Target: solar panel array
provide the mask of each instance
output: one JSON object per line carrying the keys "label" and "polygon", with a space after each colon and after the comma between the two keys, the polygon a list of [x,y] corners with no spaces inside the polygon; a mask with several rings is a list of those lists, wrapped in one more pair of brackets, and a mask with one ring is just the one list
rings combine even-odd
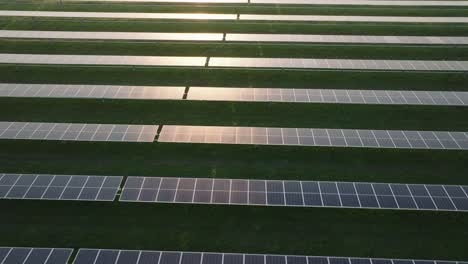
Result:
{"label": "solar panel array", "polygon": [[[467,1],[410,1],[411,0],[402,1],[394,0],[390,1],[382,0],[376,1],[370,0],[250,0],[250,3],[257,4],[304,4],[327,5],[366,5],[389,6],[464,6],[468,5]],[[165,1],[163,0],[156,0],[159,1]]]}
{"label": "solar panel array", "polygon": [[0,174],[0,199],[29,199],[52,200],[71,200],[94,201],[113,201],[121,184],[123,177],[119,176],[96,176],[74,175],[60,175],[28,174]]}
{"label": "solar panel array", "polygon": [[67,264],[74,249],[58,248],[44,248],[10,247],[0,247],[0,264],[17,264],[21,263],[26,264]]}
{"label": "solar panel array", "polygon": [[451,45],[456,44],[468,44],[468,37],[450,37],[428,36],[376,36],[354,35],[317,35],[295,34],[256,34],[226,33],[226,41],[236,41],[275,42],[286,42],[290,43],[293,42],[316,43],[348,43],[381,44],[449,44]]}
{"label": "solar panel array", "polygon": [[[322,89],[291,89],[269,88],[238,88],[216,87],[190,87],[187,93],[187,100],[235,101],[270,102],[330,103],[378,104],[425,105],[463,106],[468,104],[468,92],[422,91],[374,90],[344,90]],[[61,98],[140,99],[180,100],[184,98],[185,87],[137,86],[88,85],[27,84],[20,84],[0,83],[0,97]]]}
{"label": "solar panel array", "polygon": [[468,71],[468,61],[429,61],[407,60],[367,60],[335,59],[287,58],[259,58],[217,57],[203,57],[135,56],[88,55],[60,55],[38,54],[0,54],[0,63],[15,64],[87,65],[118,65],[127,66],[131,65],[138,66],[165,66],[196,67],[230,67],[253,68],[288,68],[311,69],[337,69],[360,70],[385,70],[426,71]]}
{"label": "solar panel array", "polygon": [[232,144],[280,145],[321,146],[346,147],[387,148],[432,149],[460,149],[464,150],[468,149],[468,133],[464,132],[419,131],[383,130],[328,129],[304,128],[276,128],[254,127],[225,127],[203,126],[182,126],[164,125],[159,137],[158,142],[203,143]]}
{"label": "solar panel array", "polygon": [[394,16],[337,16],[315,15],[282,15],[260,14],[225,14],[191,13],[142,13],[120,12],[73,12],[51,11],[22,11],[0,10],[0,16],[35,17],[51,17],[74,18],[102,18],[125,19],[157,19],[180,20],[230,20],[253,21],[325,21],[348,22],[381,22],[404,23],[468,23],[468,17],[416,17]]}
{"label": "solar panel array", "polygon": [[468,105],[468,92],[451,92],[429,91],[365,90],[344,90],[322,89],[290,89],[268,88],[241,88],[209,87],[190,87],[187,97],[188,100],[238,101],[267,102],[291,102],[314,103],[339,103],[372,104],[433,105],[450,105],[459,106]]}
{"label": "solar panel array", "polygon": [[321,69],[374,70],[379,70],[432,71],[468,71],[468,61],[442,61],[390,60],[375,60],[341,59],[285,58],[243,58],[233,57],[229,58],[225,57],[210,57],[208,67],[230,67],[253,68],[288,68],[311,69]]}
{"label": "solar panel array", "polygon": [[[408,0],[404,1],[394,0],[390,1],[382,0],[377,1],[361,0],[249,0],[180,0],[96,0],[100,2],[148,2],[171,3],[241,3],[248,4],[246,3],[259,4],[299,4],[322,5],[368,5],[375,6],[373,5],[382,6],[468,6],[468,1],[429,1],[425,0],[413,1]],[[69,0],[74,2],[85,1],[89,1],[87,0]]]}
{"label": "solar panel array", "polygon": [[468,17],[416,17],[394,16],[338,16],[316,15],[278,15],[250,14],[240,14],[239,20],[243,21],[311,21],[323,21],[346,22],[380,22],[403,23],[468,23]]}
{"label": "solar panel array", "polygon": [[127,19],[158,19],[181,20],[237,20],[237,14],[216,14],[194,13],[142,13],[120,12],[72,12],[50,11],[22,11],[0,10],[0,16],[32,17],[50,17],[73,18],[104,18]]}
{"label": "solar panel array", "polygon": [[462,264],[467,262],[446,261],[424,260],[396,259],[368,258],[331,257],[315,256],[279,255],[248,254],[230,253],[183,252],[124,250],[100,249],[80,249],[75,260],[74,264],[102,263],[113,264],[151,264],[155,263],[162,264]]}
{"label": "solar panel array", "polygon": [[209,204],[259,205],[276,206],[333,207],[428,210],[459,211],[468,211],[468,186],[443,185],[402,184],[347,182],[284,181],[268,180],[215,179],[199,178],[170,178],[148,177],[128,177],[119,201],[134,202],[179,203]]}
{"label": "solar panel array", "polygon": [[56,123],[22,122],[0,122],[0,139],[20,139],[43,140],[55,140],[78,141],[105,141],[128,142],[153,142],[159,126],[155,125],[123,125],[101,124]]}
{"label": "solar panel array", "polygon": [[170,33],[162,32],[158,33],[144,32],[97,32],[75,31],[38,31],[16,30],[0,30],[0,37],[5,38],[28,38],[67,39],[83,39],[128,40],[160,40],[183,41],[223,41],[223,33]]}
{"label": "solar panel array", "polygon": [[[256,34],[226,33],[224,41],[231,42],[276,42],[323,43],[353,43],[376,44],[411,44],[444,45],[461,45],[468,44],[468,37],[419,36],[376,36],[354,35],[319,35],[297,34]],[[88,39],[111,40],[152,40],[175,41],[223,41],[223,33],[172,33],[160,32],[156,33],[144,32],[97,32],[75,31],[39,31],[17,30],[0,30],[0,38],[21,38],[44,39]]]}
{"label": "solar panel array", "polygon": [[206,62],[206,57],[189,57],[167,56],[124,56],[102,55],[60,55],[38,54],[0,54],[0,63],[19,64],[43,64],[76,65],[112,65],[127,66],[131,65],[146,66],[193,66],[204,67]]}
{"label": "solar panel array", "polygon": [[0,97],[33,97],[56,98],[87,98],[110,99],[182,99],[185,91],[185,87],[142,86],[124,86],[102,85],[65,85],[43,84],[14,84],[0,83]]}

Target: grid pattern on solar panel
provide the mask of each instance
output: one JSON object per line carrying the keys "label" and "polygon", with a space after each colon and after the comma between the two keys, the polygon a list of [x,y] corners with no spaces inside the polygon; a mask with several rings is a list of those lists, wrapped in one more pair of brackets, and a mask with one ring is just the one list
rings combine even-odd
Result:
{"label": "grid pattern on solar panel", "polygon": [[187,99],[192,100],[236,101],[271,102],[292,102],[315,103],[344,103],[367,104],[380,104],[425,105],[454,105],[459,106],[468,105],[468,92],[451,92],[429,91],[403,91],[381,90],[343,90],[321,89],[305,89],[253,88],[231,88],[199,87],[190,87],[188,94]]}
{"label": "grid pattern on solar panel", "polygon": [[349,22],[383,22],[406,23],[468,23],[468,17],[418,17],[396,16],[338,16],[316,15],[282,15],[260,14],[243,14],[185,13],[142,13],[120,12],[73,12],[51,11],[22,11],[0,10],[0,16],[36,17],[62,17],[69,18],[73,17],[78,18],[99,18],[122,19],[154,19],[185,20],[221,20],[262,21],[326,21]]}
{"label": "grid pattern on solar panel", "polygon": [[204,178],[171,178],[149,177],[128,177],[119,201],[170,203],[221,204],[284,206],[327,207],[400,209],[427,210],[468,211],[468,186],[444,185],[402,184],[346,182],[281,181],[273,180],[212,179]]}
{"label": "grid pattern on solar panel", "polygon": [[67,264],[73,251],[72,249],[62,248],[38,248],[16,247],[0,247],[0,263],[5,264],[21,263],[26,264]]}
{"label": "grid pattern on solar panel", "polygon": [[223,41],[223,33],[171,33],[161,32],[155,33],[147,32],[143,33],[139,32],[98,32],[76,31],[40,31],[18,30],[0,30],[0,37],[5,38],[25,38],[40,39],[44,38],[49,39],[88,39],[111,40],[159,40],[182,41]]}
{"label": "grid pattern on solar panel", "polygon": [[185,87],[167,87],[145,86],[123,86],[101,85],[65,85],[43,84],[16,84],[0,83],[0,97],[34,97],[57,98],[89,98],[112,99],[182,99],[184,93]]}
{"label": "grid pattern on solar panel", "polygon": [[[419,36],[380,36],[358,35],[319,35],[297,34],[256,34],[226,33],[225,41],[230,42],[244,41],[247,42],[299,42],[316,43],[359,43],[402,44],[453,45],[468,44],[468,37]],[[151,40],[174,41],[223,41],[223,33],[200,33],[196,34],[188,33],[172,33],[160,32],[156,33],[126,32],[98,32],[76,31],[40,31],[18,30],[0,30],[0,37],[2,38],[63,39],[88,39],[111,40]]]}
{"label": "grid pattern on solar panel", "polygon": [[[420,1],[400,1],[396,0],[390,1],[381,0],[379,1],[357,0],[287,0],[215,0],[132,0],[97,0],[100,2],[148,2],[171,3],[236,3],[269,4],[299,4],[322,5],[324,4],[329,5],[374,5],[397,6],[464,6],[468,5],[468,2],[464,1],[426,1],[428,0]],[[76,2],[82,1],[89,1],[87,0],[68,0]]]}
{"label": "grid pattern on solar panel", "polygon": [[315,21],[325,21],[348,22],[382,22],[405,23],[468,23],[468,18],[464,17],[417,17],[399,16],[401,17],[393,16],[339,16],[317,15],[287,15],[243,14],[239,14],[239,20],[244,21]]}
{"label": "grid pattern on solar panel", "polygon": [[226,41],[244,41],[267,42],[295,42],[318,43],[346,43],[391,44],[443,44],[447,45],[464,44],[468,43],[468,37],[449,37],[427,36],[380,36],[358,35],[317,35],[295,34],[252,34],[230,33],[226,33]]}
{"label": "grid pattern on solar panel", "polygon": [[350,147],[383,148],[403,148],[426,149],[468,149],[468,133],[462,132],[420,131],[376,130],[332,129],[288,128],[237,127],[190,126],[180,126],[164,125],[157,142],[203,143],[228,144],[284,145],[317,146]]}
{"label": "grid pattern on solar panel", "polygon": [[372,5],[395,6],[464,6],[468,5],[468,2],[464,1],[401,1],[395,0],[389,1],[381,0],[377,1],[357,0],[294,0],[250,0],[250,3],[257,4],[315,4],[338,5]]}
{"label": "grid pattern on solar panel", "polygon": [[202,252],[182,252],[123,250],[101,249],[80,249],[75,259],[74,264],[102,263],[115,264],[191,264],[463,264],[463,262],[449,261],[400,259],[364,258],[332,257],[316,256],[280,255],[246,254]]}
{"label": "grid pattern on solar panel", "polygon": [[196,67],[204,67],[206,62],[206,57],[191,57],[169,56],[127,56],[105,55],[62,55],[40,54],[0,54],[0,63],[15,64],[35,64],[68,65],[122,65],[126,66],[130,65],[141,66],[167,66]]}
{"label": "grid pattern on solar panel", "polygon": [[210,57],[208,67],[230,67],[253,68],[288,68],[311,69],[340,69],[351,70],[355,69],[370,70],[389,70],[422,71],[468,71],[468,61],[445,61],[413,60],[368,60],[346,59],[340,59],[284,58],[254,58],[222,57]]}
{"label": "grid pattern on solar panel", "polygon": [[120,12],[72,12],[50,11],[22,11],[0,10],[0,16],[36,17],[43,17],[84,18],[101,18],[124,19],[158,19],[181,20],[237,20],[237,14],[217,14],[195,13],[142,13]]}
{"label": "grid pattern on solar panel", "polygon": [[468,61],[447,61],[393,60],[362,60],[340,59],[284,58],[248,58],[226,57],[211,57],[206,65],[207,57],[143,56],[122,56],[100,55],[62,55],[40,54],[0,54],[0,63],[15,64],[35,64],[58,65],[123,65],[146,66],[165,66],[170,67],[174,66],[185,67],[230,67],[253,68],[281,68],[314,69],[379,70],[434,71],[468,71]]}
{"label": "grid pattern on solar panel", "polygon": [[22,122],[0,122],[0,139],[19,139],[42,140],[56,140],[79,141],[106,141],[129,142],[153,142],[158,129],[158,125],[122,125],[100,124],[57,123]]}
{"label": "grid pattern on solar panel", "polygon": [[95,201],[112,201],[114,200],[122,180],[122,176],[96,176],[74,175],[53,175],[19,174],[0,174],[0,199],[29,199],[52,200],[72,200]]}

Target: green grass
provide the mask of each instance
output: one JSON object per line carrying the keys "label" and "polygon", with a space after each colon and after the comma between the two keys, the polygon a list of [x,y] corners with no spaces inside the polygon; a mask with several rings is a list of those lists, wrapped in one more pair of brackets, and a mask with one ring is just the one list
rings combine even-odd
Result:
{"label": "green grass", "polygon": [[243,126],[345,128],[376,129],[431,130],[468,131],[468,109],[464,107],[423,106],[352,105],[332,104],[262,103],[228,102],[174,101],[144,100],[111,100],[89,99],[60,99],[0,98],[0,121],[72,122],[101,123],[164,124],[193,125],[228,125]]}
{"label": "green grass", "polygon": [[400,35],[417,36],[468,36],[468,25],[464,24],[444,24],[376,23],[322,22],[298,23],[276,22],[272,23],[264,22],[260,22],[192,21],[181,21],[175,22],[171,21],[139,20],[120,20],[80,19],[72,18],[68,19],[54,18],[11,18],[5,17],[0,19],[0,29],[7,30],[48,30],[83,31],[162,32],[198,32],[265,33],[306,34],[341,34],[364,35],[391,35],[396,36]]}
{"label": "green grass", "polygon": [[237,43],[206,43],[194,42],[190,43],[172,42],[147,42],[99,41],[20,40],[0,40],[0,53],[78,54],[91,55],[128,55],[151,56],[204,56],[249,57],[326,58],[355,59],[392,59],[415,60],[468,60],[468,46],[411,46],[389,45],[361,45],[317,44],[279,44]]}
{"label": "green grass", "polygon": [[389,182],[436,184],[468,184],[467,169],[468,152],[464,151],[385,149],[295,147],[235,145],[187,144],[163,143],[125,143],[79,142],[3,140],[0,143],[0,167],[4,173],[31,173],[113,175],[145,175],[149,176],[237,178],[254,179],[348,181]]}
{"label": "green grass", "polygon": [[76,67],[54,66],[0,65],[0,82],[21,83],[46,83],[69,84],[109,84],[132,85],[158,85],[191,86],[269,87],[290,88],[376,89],[403,90],[425,90],[468,91],[468,73],[389,72],[325,71],[275,70],[216,69],[151,68],[139,67]]}
{"label": "green grass", "polygon": [[168,205],[123,203],[16,201],[0,201],[0,207],[4,209],[0,219],[1,245],[52,247],[81,247],[170,250],[295,254],[406,258],[463,260],[468,258],[466,247],[468,232],[468,214],[456,213],[412,212],[380,210],[328,209],[265,207]]}
{"label": "green grass", "polygon": [[425,7],[393,6],[389,7],[381,6],[352,6],[300,5],[256,5],[234,4],[168,4],[146,3],[113,3],[111,6],[107,3],[65,3],[60,5],[55,1],[10,1],[0,4],[0,9],[7,10],[33,10],[50,11],[115,12],[171,12],[175,13],[186,12],[225,13],[245,13],[268,14],[303,14],[326,15],[370,15],[393,16],[468,16],[468,7]]}

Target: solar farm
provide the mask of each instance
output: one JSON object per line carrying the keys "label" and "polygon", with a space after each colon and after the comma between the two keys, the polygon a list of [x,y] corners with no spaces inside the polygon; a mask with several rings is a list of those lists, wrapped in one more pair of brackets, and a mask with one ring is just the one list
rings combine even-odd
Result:
{"label": "solar farm", "polygon": [[8,0],[0,1],[0,264],[427,264],[468,264],[468,1],[462,0]]}

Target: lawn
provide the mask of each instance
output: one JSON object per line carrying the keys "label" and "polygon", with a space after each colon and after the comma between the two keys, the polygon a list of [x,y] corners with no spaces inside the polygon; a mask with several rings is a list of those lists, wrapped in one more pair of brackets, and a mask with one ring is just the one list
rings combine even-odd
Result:
{"label": "lawn", "polygon": [[467,259],[466,243],[468,218],[467,214],[378,210],[287,208],[283,207],[221,206],[137,204],[133,203],[99,203],[20,201],[0,201],[0,207],[7,208],[0,219],[1,244],[21,246],[82,247],[196,251],[295,254],[431,259],[445,259],[456,260]]}
{"label": "lawn", "polygon": [[[101,202],[0,200],[0,246],[145,249],[154,250],[229,252],[394,258],[468,260],[468,213],[453,212],[204,205],[158,204]],[[468,185],[468,151],[446,150],[387,149],[199,144],[0,140],[0,173],[188,177],[367,182]],[[288,103],[218,102],[178,100],[119,100],[20,98],[0,98],[0,121],[206,125],[383,129],[468,131],[467,107],[431,106]],[[255,69],[35,65],[1,64],[0,83],[80,84],[239,87],[456,91],[468,91],[468,76],[466,72],[442,72]],[[23,40],[0,39],[0,53],[86,54],[105,55],[270,57],[441,60],[468,60],[468,46],[315,44],[195,42]],[[307,22],[179,21],[111,19],[0,17],[0,30],[60,30],[69,31],[253,33],[446,36],[468,36],[468,24]],[[68,3],[61,5],[54,0],[14,0],[0,2],[0,10],[88,11],[101,12],[181,12],[333,15],[428,16],[468,16],[468,7],[403,7],[256,5],[232,4],[182,4]]]}

